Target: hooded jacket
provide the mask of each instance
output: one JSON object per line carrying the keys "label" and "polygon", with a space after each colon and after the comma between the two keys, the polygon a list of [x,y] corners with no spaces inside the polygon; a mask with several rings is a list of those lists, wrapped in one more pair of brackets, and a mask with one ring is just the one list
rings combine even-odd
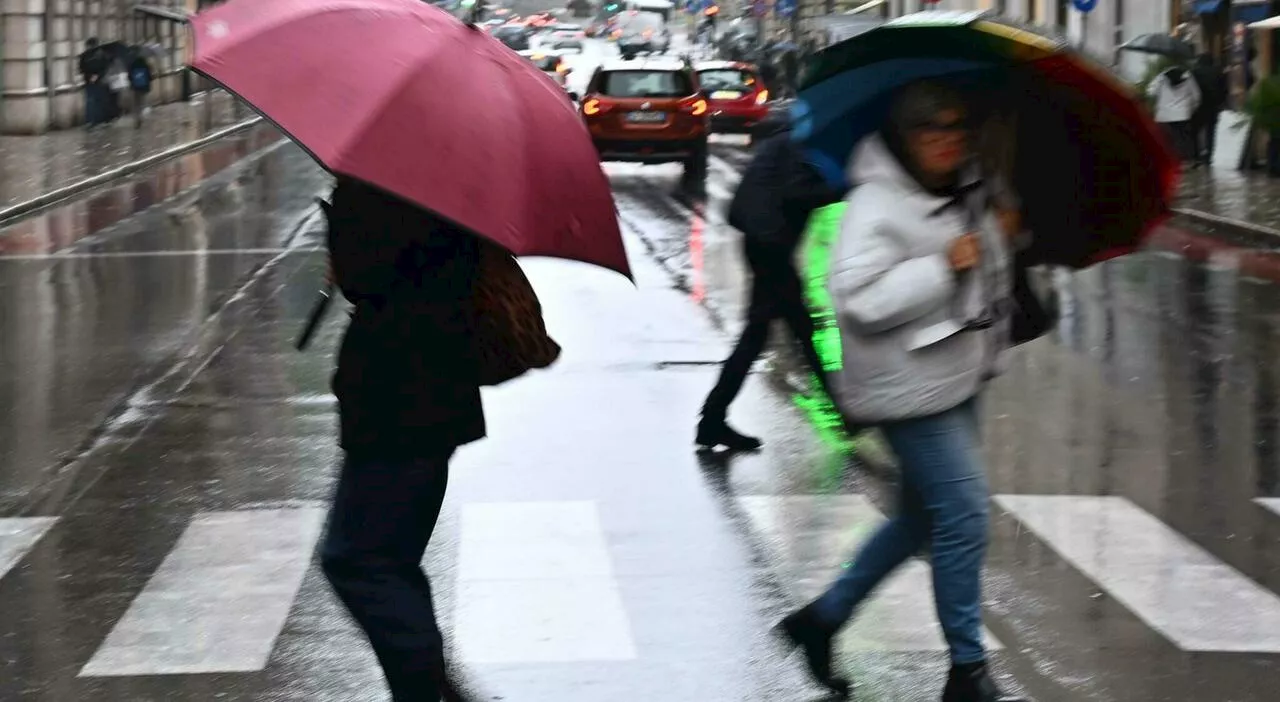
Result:
{"label": "hooded jacket", "polygon": [[1175,66],[1156,76],[1148,86],[1148,94],[1155,98],[1154,117],[1157,123],[1171,123],[1189,121],[1197,111],[1202,98],[1200,89],[1185,69]]}
{"label": "hooded jacket", "polygon": [[789,253],[794,250],[803,234],[808,218],[814,209],[839,202],[844,194],[843,190],[832,188],[806,160],[802,146],[792,138],[789,123],[778,117],[772,117],[760,125],[755,135],[760,141],[755,150],[755,155],[745,170],[729,207],[727,220],[730,225],[742,232],[751,243],[777,247]]}
{"label": "hooded jacket", "polygon": [[[841,335],[843,367],[836,384],[842,411],[850,420],[869,424],[926,416],[952,409],[976,395],[986,381],[1002,370],[1009,343],[1008,317],[999,310],[1007,309],[1011,286],[1006,248],[998,221],[988,207],[991,196],[976,178],[953,199],[926,191],[897,160],[878,134],[861,141],[849,163],[849,180],[854,183],[832,258],[828,285]],[[952,272],[947,255],[953,240],[968,232],[980,236],[981,264],[968,272]]]}

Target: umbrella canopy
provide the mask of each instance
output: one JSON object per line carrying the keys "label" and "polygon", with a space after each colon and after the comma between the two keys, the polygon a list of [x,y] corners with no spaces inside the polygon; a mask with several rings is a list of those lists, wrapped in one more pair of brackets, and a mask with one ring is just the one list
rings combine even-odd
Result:
{"label": "umbrella canopy", "polygon": [[1156,33],[1140,35],[1118,47],[1122,50],[1165,56],[1180,60],[1189,60],[1195,57],[1196,51],[1194,46],[1190,43],[1167,34]]}
{"label": "umbrella canopy", "polygon": [[514,51],[436,7],[414,0],[232,0],[193,17],[194,52],[191,67],[245,100],[331,171],[361,180],[417,204],[520,255],[544,255],[583,261],[630,275],[611,192],[586,128],[562,89]]}
{"label": "umbrella canopy", "polygon": [[1009,179],[1022,199],[1024,223],[1037,235],[1027,261],[1080,267],[1132,250],[1167,213],[1180,166],[1160,130],[1129,86],[1059,41],[982,13],[924,12],[889,22],[817,53],[805,64],[794,114],[796,138],[806,141],[814,158],[831,181],[842,177],[855,144],[883,124],[891,96],[902,86],[920,79],[941,79],[967,90],[972,112],[985,123],[980,148],[990,169]]}

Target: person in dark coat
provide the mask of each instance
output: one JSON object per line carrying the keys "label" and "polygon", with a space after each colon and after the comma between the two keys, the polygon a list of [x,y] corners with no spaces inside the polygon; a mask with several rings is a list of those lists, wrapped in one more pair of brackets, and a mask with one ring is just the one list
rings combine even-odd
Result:
{"label": "person in dark coat", "polygon": [[110,91],[105,81],[110,59],[95,36],[86,40],[85,49],[79,56],[79,71],[84,82],[85,105],[84,110],[86,127],[90,128],[108,122],[108,107]]}
{"label": "person in dark coat", "polygon": [[485,422],[471,345],[472,290],[478,269],[478,240],[413,205],[358,182],[342,178],[326,207],[332,278],[354,309],[340,348],[333,387],[338,400],[341,445],[345,455],[319,559],[328,580],[370,640],[396,702],[467,699],[448,675],[442,635],[436,620],[430,584],[420,564],[440,512],[447,485],[449,460],[458,447],[485,437]]}
{"label": "person in dark coat", "polygon": [[1192,70],[1192,74],[1201,92],[1201,100],[1197,110],[1192,119],[1192,126],[1196,139],[1196,154],[1198,163],[1208,165],[1212,163],[1216,142],[1216,132],[1220,113],[1226,106],[1229,96],[1229,85],[1224,71],[1217,66],[1210,55],[1202,54],[1198,57],[1196,66]]}
{"label": "person in dark coat", "polygon": [[761,125],[756,153],[744,173],[729,208],[728,223],[743,232],[744,254],[752,275],[751,291],[745,326],[735,348],[723,365],[718,382],[705,400],[695,442],[706,449],[722,446],[735,450],[756,450],[762,445],[759,439],[736,432],[726,421],[728,408],[741,388],[752,365],[764,349],[773,319],[784,319],[800,344],[804,357],[830,394],[822,364],[813,343],[814,324],[804,301],[803,286],[792,261],[810,215],[817,208],[841,201],[845,190],[829,186],[805,158],[801,145],[794,141],[785,120],[777,115]]}
{"label": "person in dark coat", "polygon": [[131,53],[128,68],[129,85],[132,99],[130,107],[134,114],[135,122],[135,127],[141,128],[147,105],[147,97],[150,93],[154,76],[150,63],[142,47],[134,47]]}

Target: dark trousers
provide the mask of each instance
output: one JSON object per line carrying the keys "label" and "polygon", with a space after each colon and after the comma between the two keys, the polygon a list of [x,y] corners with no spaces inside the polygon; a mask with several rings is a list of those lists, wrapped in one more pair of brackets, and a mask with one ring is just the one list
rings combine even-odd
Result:
{"label": "dark trousers", "polygon": [[746,324],[734,349],[723,365],[719,379],[707,398],[701,414],[710,421],[724,421],[730,405],[739,392],[752,365],[762,352],[767,342],[771,323],[776,319],[783,319],[799,343],[804,357],[829,392],[821,361],[813,344],[814,324],[804,301],[803,286],[791,262],[791,252],[781,248],[754,244],[748,239],[745,245],[746,258],[753,274],[749,305],[746,315]]}
{"label": "dark trousers", "polygon": [[346,455],[320,555],[323,570],[332,586],[369,639],[385,675],[395,702],[439,701],[445,672],[444,642],[436,620],[430,584],[420,564],[438,518],[447,486],[449,460],[454,450],[447,449],[432,457],[392,460],[362,458]]}
{"label": "dark trousers", "polygon": [[1196,139],[1193,133],[1192,124],[1190,120],[1183,121],[1162,123],[1172,147],[1182,160],[1190,160],[1195,158],[1195,145]]}
{"label": "dark trousers", "polygon": [[1219,117],[1219,113],[1214,113],[1200,116],[1196,121],[1196,135],[1197,157],[1207,164],[1212,164],[1216,143],[1216,133]]}
{"label": "dark trousers", "polygon": [[110,91],[100,78],[96,83],[86,83],[84,87],[85,108],[84,112],[86,125],[96,125],[105,123],[109,121],[108,113],[109,107]]}

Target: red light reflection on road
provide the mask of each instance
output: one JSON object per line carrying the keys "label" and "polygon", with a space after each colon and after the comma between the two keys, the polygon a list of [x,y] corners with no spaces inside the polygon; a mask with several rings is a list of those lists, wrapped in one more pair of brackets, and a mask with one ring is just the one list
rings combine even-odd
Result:
{"label": "red light reflection on road", "polygon": [[703,233],[704,227],[703,204],[699,203],[694,205],[690,225],[690,241],[691,285],[692,297],[696,302],[701,303],[705,297]]}

